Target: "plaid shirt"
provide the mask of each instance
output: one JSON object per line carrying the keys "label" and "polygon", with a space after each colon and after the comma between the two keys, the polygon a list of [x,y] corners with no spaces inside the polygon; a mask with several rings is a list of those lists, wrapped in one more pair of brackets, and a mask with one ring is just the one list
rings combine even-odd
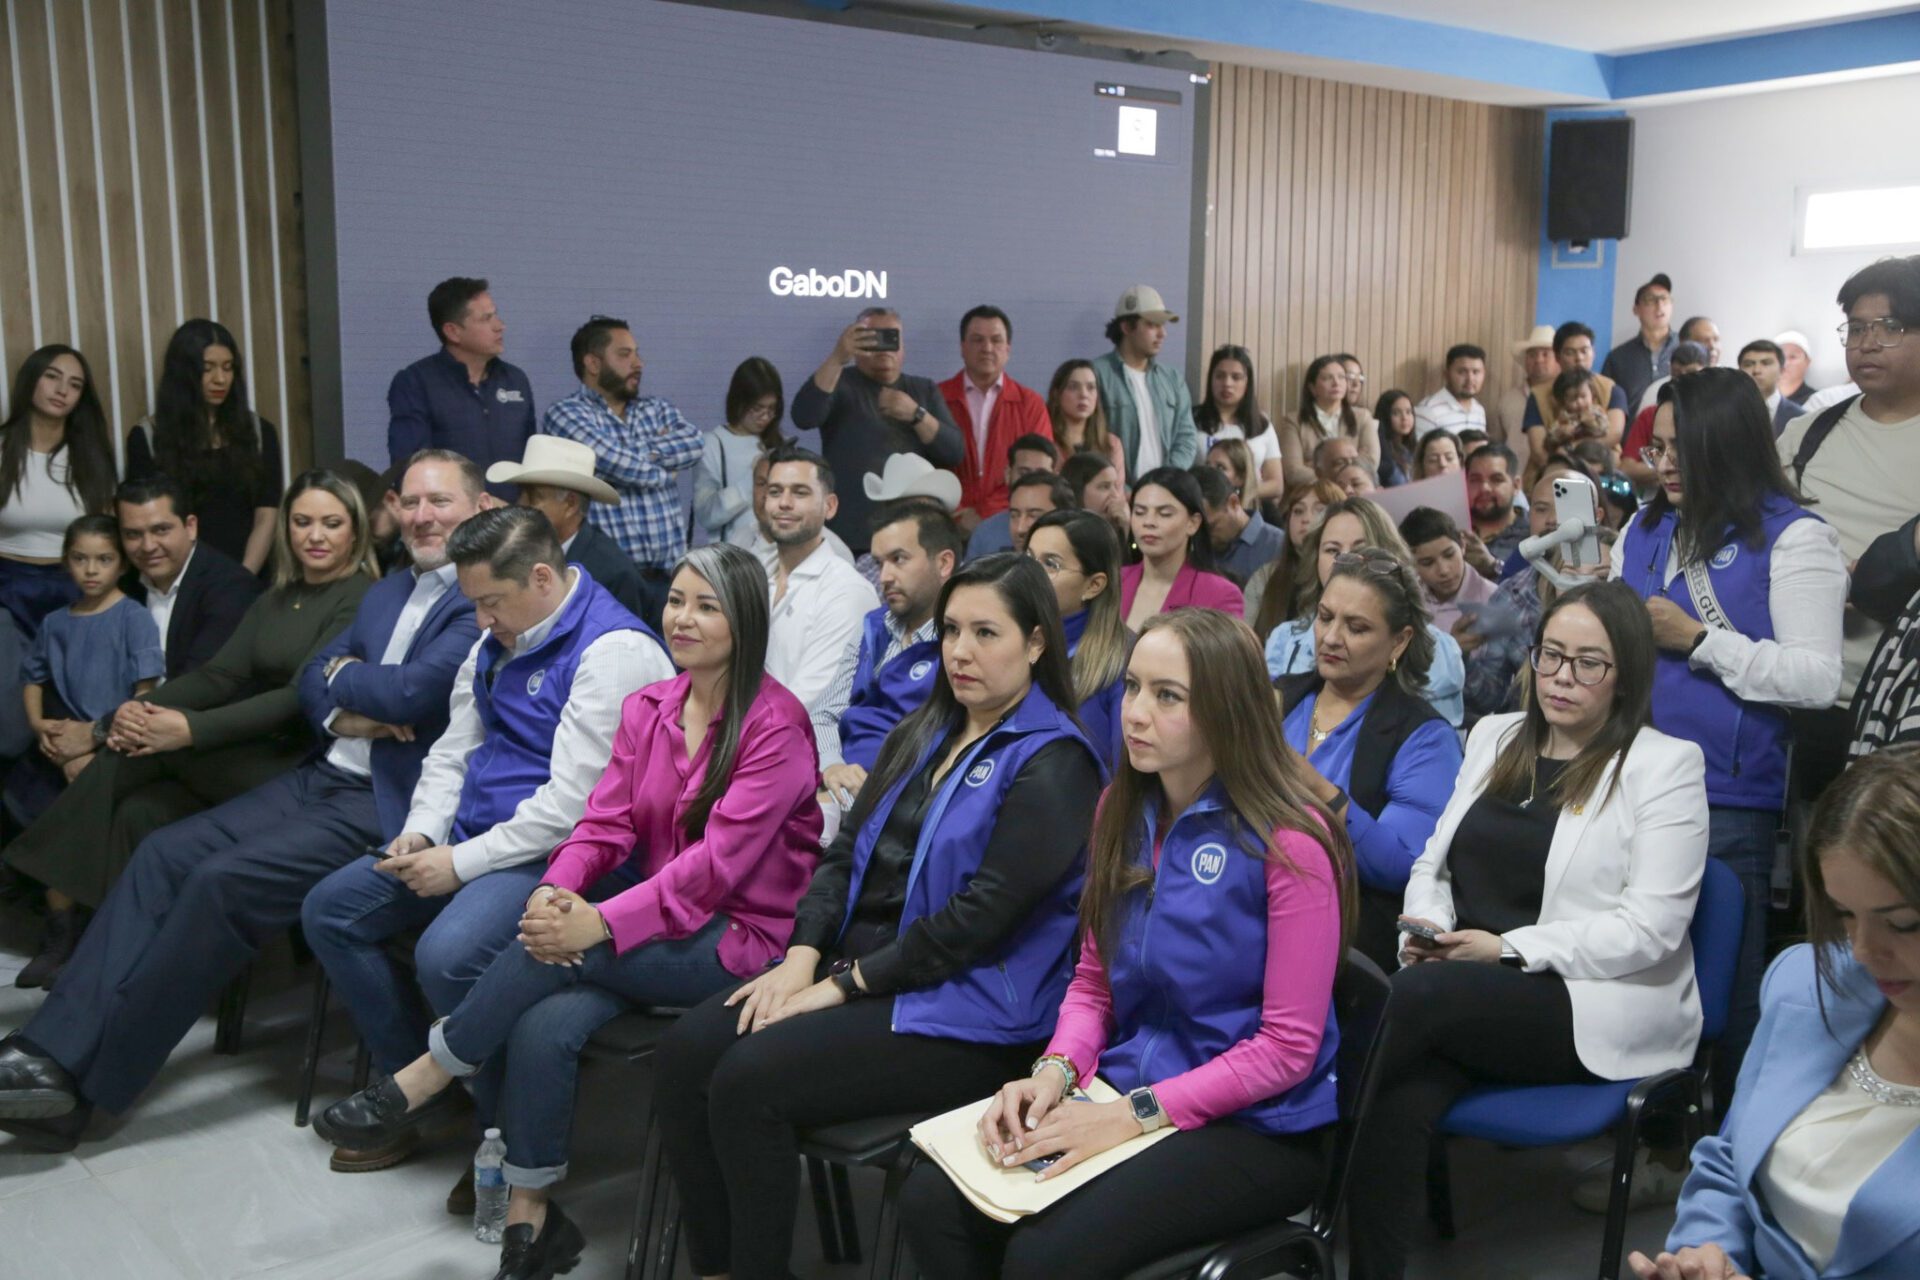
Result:
{"label": "plaid shirt", "polygon": [[616,417],[597,393],[584,386],[550,406],[542,422],[542,432],[586,444],[595,451],[597,475],[621,493],[619,506],[591,505],[590,520],[618,542],[627,555],[642,567],[670,568],[686,550],[686,509],[681,499],[678,473],[696,465],[701,451],[701,431],[664,398],[645,396],[630,402],[624,419]]}
{"label": "plaid shirt", "polygon": [[1498,586],[1488,607],[1510,612],[1518,622],[1487,640],[1466,659],[1465,703],[1469,725],[1483,716],[1520,709],[1517,678],[1528,663],[1528,654],[1542,609],[1537,570],[1530,565]]}

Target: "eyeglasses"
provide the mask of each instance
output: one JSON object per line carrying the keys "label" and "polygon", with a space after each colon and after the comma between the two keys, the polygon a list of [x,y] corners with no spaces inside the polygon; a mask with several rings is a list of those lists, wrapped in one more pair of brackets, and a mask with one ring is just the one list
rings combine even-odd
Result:
{"label": "eyeglasses", "polygon": [[1080,574],[1084,572],[1078,565],[1069,565],[1058,557],[1050,555],[1036,558],[1037,562],[1050,579],[1067,573]]}
{"label": "eyeglasses", "polygon": [[1678,462],[1677,449],[1670,450],[1665,446],[1656,443],[1647,445],[1640,449],[1639,454],[1640,459],[1649,467],[1658,467],[1663,459],[1671,452],[1677,467]]}
{"label": "eyeglasses", "polygon": [[1849,321],[1837,327],[1836,332],[1847,349],[1856,349],[1865,345],[1869,338],[1875,339],[1874,345],[1885,348],[1898,346],[1906,334],[1907,326],[1902,322],[1890,316],[1864,321]]}
{"label": "eyeglasses", "polygon": [[1380,548],[1362,548],[1341,553],[1334,558],[1332,565],[1335,570],[1344,569],[1361,570],[1381,576],[1397,576],[1402,566],[1399,558],[1391,552]]}
{"label": "eyeglasses", "polygon": [[1570,656],[1558,650],[1535,646],[1528,649],[1531,668],[1542,677],[1551,677],[1559,672],[1564,665],[1571,663],[1573,678],[1580,686],[1593,687],[1603,682],[1614,666],[1612,662],[1589,655]]}

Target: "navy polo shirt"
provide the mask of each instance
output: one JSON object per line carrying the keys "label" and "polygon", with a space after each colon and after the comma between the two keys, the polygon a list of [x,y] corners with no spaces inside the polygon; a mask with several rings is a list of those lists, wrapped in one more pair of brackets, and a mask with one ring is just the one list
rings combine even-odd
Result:
{"label": "navy polo shirt", "polygon": [[[483,471],[495,461],[520,462],[526,442],[535,434],[537,423],[531,384],[523,370],[497,357],[489,361],[483,381],[473,384],[465,366],[443,349],[398,371],[388,389],[390,462],[397,466],[423,447],[452,449],[475,461]],[[514,485],[488,485],[494,495],[510,502],[517,492]]]}

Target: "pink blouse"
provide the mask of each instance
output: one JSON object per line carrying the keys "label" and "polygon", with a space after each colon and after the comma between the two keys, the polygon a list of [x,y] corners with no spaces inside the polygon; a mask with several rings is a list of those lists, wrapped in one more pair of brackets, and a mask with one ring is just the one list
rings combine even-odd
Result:
{"label": "pink blouse", "polygon": [[[1301,832],[1281,831],[1277,843],[1299,870],[1291,870],[1275,860],[1267,863],[1267,944],[1260,1025],[1256,1033],[1200,1066],[1153,1084],[1155,1094],[1174,1126],[1195,1129],[1287,1091],[1307,1076],[1318,1056],[1328,1017],[1328,996],[1341,961],[1339,896],[1331,861],[1320,843]],[[1097,1073],[1099,1057],[1111,1040],[1114,1028],[1107,972],[1089,933],[1046,1052],[1067,1056],[1083,1080]]]}
{"label": "pink blouse", "polygon": [[719,913],[730,919],[717,951],[722,965],[735,976],[749,977],[785,951],[797,906],[817,862],[823,819],[816,797],[819,774],[811,722],[800,701],[768,675],[744,721],[730,783],[711,810],[700,838],[689,842],[682,825],[683,814],[700,789],[718,730],[719,717],[690,761],[680,720],[692,679],[686,673],[637,691],[626,699],[608,768],[589,796],[582,819],[552,855],[545,882],[580,893],[627,860],[639,861],[646,879],[598,905],[618,953],[660,938],[683,938],[695,934]]}
{"label": "pink blouse", "polygon": [[[1244,619],[1244,597],[1241,589],[1228,579],[1218,574],[1202,571],[1187,563],[1179,570],[1161,610],[1165,612],[1188,606],[1213,608]],[[1122,567],[1122,617],[1129,616],[1145,569],[1144,564],[1133,564]]]}

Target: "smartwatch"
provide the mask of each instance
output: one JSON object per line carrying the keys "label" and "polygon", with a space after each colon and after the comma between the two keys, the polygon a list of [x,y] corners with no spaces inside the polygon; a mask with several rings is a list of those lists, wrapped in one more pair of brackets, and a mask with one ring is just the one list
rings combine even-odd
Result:
{"label": "smartwatch", "polygon": [[854,961],[840,958],[831,965],[828,972],[829,979],[839,989],[846,1000],[852,1001],[863,997],[866,993],[859,985],[853,972]]}
{"label": "smartwatch", "polygon": [[1151,1133],[1167,1124],[1167,1117],[1151,1087],[1141,1087],[1131,1091],[1128,1096],[1133,1116],[1141,1126],[1143,1133]]}
{"label": "smartwatch", "polygon": [[1502,938],[1499,963],[1509,967],[1524,969],[1526,962],[1524,958],[1511,943]]}

